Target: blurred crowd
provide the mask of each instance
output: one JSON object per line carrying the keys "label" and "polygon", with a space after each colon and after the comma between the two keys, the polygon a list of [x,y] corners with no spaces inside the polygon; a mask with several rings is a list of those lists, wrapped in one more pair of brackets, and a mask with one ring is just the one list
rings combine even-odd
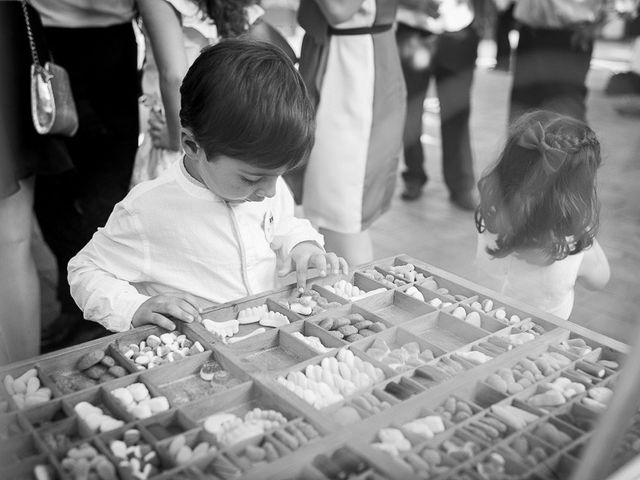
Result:
{"label": "blurred crowd", "polygon": [[[441,121],[442,168],[451,203],[462,210],[475,211],[478,232],[498,235],[480,242],[484,253],[503,258],[544,235],[500,232],[501,220],[496,213],[508,200],[493,198],[493,177],[484,178],[477,189],[470,138],[471,94],[480,39],[492,36],[497,44],[496,68],[513,72],[509,111],[510,139],[500,161],[522,154],[518,148],[535,153],[530,163],[541,162],[544,182],[569,166],[572,156],[592,163],[586,183],[592,185],[599,162],[598,143],[586,125],[586,82],[596,37],[604,24],[616,16],[630,22],[638,13],[638,0],[302,0],[292,3],[305,36],[299,54],[269,21],[269,2],[256,0],[115,0],[104,2],[81,0],[0,0],[0,59],[4,71],[0,83],[0,365],[70,344],[80,328],[90,328],[95,336],[106,333],[100,326],[83,321],[83,315],[71,295],[66,265],[107,221],[115,207],[134,186],[159,177],[184,156],[184,131],[181,114],[181,82],[203,48],[234,38],[266,42],[278,47],[298,68],[315,111],[315,142],[307,159],[284,176],[300,209],[324,237],[325,247],[356,266],[375,258],[368,228],[389,208],[401,168],[403,201],[419,199],[429,180],[421,138],[424,103],[432,79],[435,83]],[[558,282],[566,284],[557,305],[545,304],[551,312],[562,302],[561,316],[567,316],[567,293],[581,275],[596,289],[608,280],[589,271],[588,260],[557,267],[568,255],[596,251],[597,207],[582,193],[581,221],[568,220],[566,229],[549,236],[547,266],[555,261]],[[37,133],[32,112],[34,51],[40,63],[53,62],[67,70],[79,126],[72,136]],[[531,291],[532,283],[522,282],[505,290],[517,297],[517,288]],[[631,89],[640,83],[639,68],[625,79]],[[607,260],[600,249],[592,267],[602,271]],[[540,271],[532,275],[528,266],[517,271],[539,281]],[[53,278],[38,278],[37,270],[58,272]],[[508,40],[512,31],[519,32],[517,46]],[[528,205],[521,189],[515,202]],[[499,267],[505,283],[511,274]],[[542,110],[548,113],[531,117],[530,112]],[[50,318],[40,316],[43,304]]]}

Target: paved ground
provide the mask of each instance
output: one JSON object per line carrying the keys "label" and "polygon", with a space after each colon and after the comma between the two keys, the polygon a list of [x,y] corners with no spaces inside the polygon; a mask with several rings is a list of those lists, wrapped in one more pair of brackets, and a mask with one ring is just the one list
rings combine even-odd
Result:
{"label": "paved ground", "polygon": [[[599,173],[599,193],[602,204],[600,240],[609,258],[612,269],[612,280],[603,292],[592,293],[578,286],[575,306],[571,320],[620,339],[625,340],[639,320],[640,293],[640,119],[620,116],[614,108],[623,103],[640,102],[640,98],[612,99],[604,96],[603,90],[612,70],[624,70],[629,51],[628,45],[614,42],[599,42],[589,77],[588,119],[600,138],[603,148],[604,164]],[[446,189],[442,181],[440,164],[439,119],[437,114],[425,112],[423,141],[426,147],[430,182],[423,197],[419,201],[407,204],[396,197],[390,212],[376,223],[372,229],[377,258],[401,252],[415,256],[464,277],[477,281],[482,280],[472,263],[475,250],[475,234],[472,215],[453,208],[447,200]],[[507,110],[507,101],[511,80],[510,75],[479,66],[473,92],[472,139],[475,156],[475,169],[478,175],[494,160],[504,140]],[[481,47],[480,65],[489,65],[493,46],[485,41]]]}

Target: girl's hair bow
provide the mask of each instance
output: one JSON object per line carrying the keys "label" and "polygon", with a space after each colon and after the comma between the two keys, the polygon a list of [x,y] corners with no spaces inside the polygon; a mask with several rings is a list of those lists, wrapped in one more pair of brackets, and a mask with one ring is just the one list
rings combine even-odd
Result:
{"label": "girl's hair bow", "polygon": [[545,133],[544,128],[540,122],[536,122],[535,124],[525,130],[517,142],[518,145],[526,149],[534,150],[538,150],[541,156],[543,168],[547,175],[551,175],[559,170],[567,157],[567,153],[560,149],[550,146],[545,140]]}

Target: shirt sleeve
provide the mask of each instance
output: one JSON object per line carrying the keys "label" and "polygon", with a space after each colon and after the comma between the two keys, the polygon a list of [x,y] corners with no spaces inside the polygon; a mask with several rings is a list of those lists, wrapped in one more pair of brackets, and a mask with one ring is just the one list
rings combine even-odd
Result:
{"label": "shirt sleeve", "polygon": [[294,202],[293,197],[288,187],[282,178],[278,179],[276,196],[274,204],[274,236],[272,244],[274,250],[279,251],[282,258],[288,257],[294,247],[300,243],[307,241],[316,243],[319,247],[324,248],[324,237],[316,231],[308,220],[295,217],[294,212]]}
{"label": "shirt sleeve", "polygon": [[143,281],[148,251],[138,219],[120,202],[115,207],[104,228],[98,230],[87,245],[68,263],[68,278],[72,296],[83,312],[86,319],[95,321],[112,331],[124,331],[130,328],[133,315],[141,305],[150,297],[140,294],[131,283]]}

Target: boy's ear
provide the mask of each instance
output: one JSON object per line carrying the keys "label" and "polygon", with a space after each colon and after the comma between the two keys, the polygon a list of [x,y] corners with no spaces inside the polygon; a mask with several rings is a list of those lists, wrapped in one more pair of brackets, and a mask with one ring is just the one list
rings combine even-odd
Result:
{"label": "boy's ear", "polygon": [[206,155],[203,148],[198,143],[190,129],[182,127],[181,130],[181,141],[182,147],[186,155],[191,158],[197,160],[206,160]]}

